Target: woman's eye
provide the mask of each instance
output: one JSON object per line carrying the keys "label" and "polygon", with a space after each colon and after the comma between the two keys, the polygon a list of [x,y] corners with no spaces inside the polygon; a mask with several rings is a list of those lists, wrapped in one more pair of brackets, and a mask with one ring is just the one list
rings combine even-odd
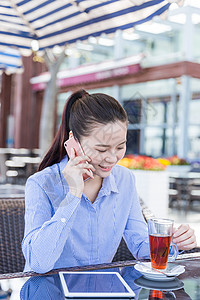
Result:
{"label": "woman's eye", "polygon": [[[97,151],[101,153],[104,153],[108,150],[101,150],[97,149]],[[119,150],[117,151],[122,150],[124,149],[124,147],[121,147],[116,149]]]}
{"label": "woman's eye", "polygon": [[123,150],[125,148],[123,147],[119,148],[116,149],[118,150]]}
{"label": "woman's eye", "polygon": [[99,150],[97,149],[98,152],[103,153],[107,151],[105,150]]}

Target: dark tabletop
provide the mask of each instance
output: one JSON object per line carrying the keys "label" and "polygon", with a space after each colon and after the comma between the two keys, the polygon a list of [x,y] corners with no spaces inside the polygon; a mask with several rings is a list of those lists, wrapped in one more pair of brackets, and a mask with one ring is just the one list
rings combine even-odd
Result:
{"label": "dark tabletop", "polygon": [[[86,271],[90,270],[111,271],[119,272],[134,292],[135,292],[137,300],[141,299],[146,300],[156,300],[161,299],[165,300],[176,299],[184,300],[189,299],[196,300],[200,300],[200,255],[190,255],[181,255],[175,264],[185,266],[185,272],[177,277],[173,282],[164,282],[150,281],[144,278],[134,267],[136,261],[130,261],[121,263],[107,264],[77,268],[73,268],[61,269],[68,271]],[[11,300],[19,300],[17,299],[26,300],[51,300],[65,300],[58,272],[60,270],[54,270],[46,274],[41,275],[33,273],[22,273],[6,275],[0,275],[0,283],[3,291],[0,291],[0,299],[9,299],[1,297],[1,295],[11,292]]]}

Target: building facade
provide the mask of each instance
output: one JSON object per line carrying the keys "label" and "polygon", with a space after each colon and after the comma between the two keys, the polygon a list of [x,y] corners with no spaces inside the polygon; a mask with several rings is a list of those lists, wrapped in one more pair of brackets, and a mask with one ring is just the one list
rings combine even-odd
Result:
{"label": "building facade", "polygon": [[[189,0],[184,7],[171,9],[166,20],[156,18],[150,23],[139,25],[133,31],[119,32],[112,36],[102,36],[97,39],[93,37],[89,38],[87,43],[78,42],[74,45],[67,48],[65,61],[62,65],[58,74],[58,90],[55,128],[58,128],[64,104],[71,92],[80,88],[84,88],[91,92],[105,92],[115,97],[126,108],[129,118],[127,152],[145,154],[157,157],[177,154],[181,157],[194,159],[200,157],[200,54],[199,50],[200,28],[200,8],[190,5]],[[27,118],[20,126],[15,119],[14,147],[39,147],[39,125],[44,91],[48,78],[48,73],[43,73],[35,77],[29,67],[29,75],[24,74],[19,78],[31,79],[31,92],[29,104],[24,105],[28,83],[22,89],[25,93],[23,97],[18,97],[18,105],[23,106],[27,113]],[[33,128],[26,129],[26,143],[22,135],[24,122]],[[30,131],[33,138],[30,140]]]}

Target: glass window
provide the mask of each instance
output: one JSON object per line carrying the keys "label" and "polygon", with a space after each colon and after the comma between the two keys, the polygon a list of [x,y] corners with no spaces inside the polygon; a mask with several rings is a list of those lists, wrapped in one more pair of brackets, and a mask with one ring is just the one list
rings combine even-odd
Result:
{"label": "glass window", "polygon": [[189,123],[194,124],[199,124],[200,126],[200,119],[199,115],[200,109],[200,99],[196,100],[194,100],[190,101],[189,114]]}
{"label": "glass window", "polygon": [[139,144],[140,134],[140,130],[128,130],[127,135],[127,145],[126,154],[138,154],[139,152]]}
{"label": "glass window", "polygon": [[189,126],[189,132],[188,130],[189,139],[189,143],[188,147],[189,149],[188,156],[191,158],[196,158],[200,157],[200,125],[198,126]]}
{"label": "glass window", "polygon": [[147,124],[153,125],[157,124],[161,124],[165,122],[165,117],[166,103],[161,102],[149,101],[148,100],[147,111]]}
{"label": "glass window", "polygon": [[167,106],[166,111],[167,116],[166,119],[167,124],[174,125],[172,124],[177,123],[177,110],[178,102],[176,98],[176,102],[173,108],[173,104],[171,100],[166,103]]}
{"label": "glass window", "polygon": [[174,128],[170,128],[166,129],[165,146],[164,152],[164,156],[172,156],[176,154],[177,154],[177,130],[176,128],[172,129]]}
{"label": "glass window", "polygon": [[104,93],[114,97],[113,92],[113,87],[102,87],[102,88],[87,90],[90,94],[97,93]]}
{"label": "glass window", "polygon": [[152,156],[154,157],[158,157],[163,155],[163,138],[164,132],[162,128],[157,128],[149,127],[145,129],[145,151],[146,155]]}
{"label": "glass window", "polygon": [[128,120],[130,124],[137,124],[141,122],[141,113],[142,115],[141,106],[141,100],[128,100],[123,102],[123,106],[126,111],[128,116]]}

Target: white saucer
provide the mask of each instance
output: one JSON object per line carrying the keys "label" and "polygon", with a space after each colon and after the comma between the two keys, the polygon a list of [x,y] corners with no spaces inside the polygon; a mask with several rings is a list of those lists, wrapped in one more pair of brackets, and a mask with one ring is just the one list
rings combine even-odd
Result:
{"label": "white saucer", "polygon": [[167,269],[163,271],[161,270],[163,272],[167,274],[168,275],[173,275],[172,277],[168,277],[163,274],[151,269],[151,262],[145,262],[141,264],[139,263],[134,266],[134,268],[142,274],[145,278],[156,281],[171,281],[175,279],[175,277],[181,274],[185,271],[185,267],[180,265],[179,266],[171,263],[168,263]]}
{"label": "white saucer", "polygon": [[177,278],[175,277],[173,280],[169,281],[155,281],[149,280],[145,278],[143,277],[145,276],[142,276],[133,281],[135,282],[134,283],[140,287],[147,289],[170,291],[176,290],[180,289],[184,287],[184,283]]}

